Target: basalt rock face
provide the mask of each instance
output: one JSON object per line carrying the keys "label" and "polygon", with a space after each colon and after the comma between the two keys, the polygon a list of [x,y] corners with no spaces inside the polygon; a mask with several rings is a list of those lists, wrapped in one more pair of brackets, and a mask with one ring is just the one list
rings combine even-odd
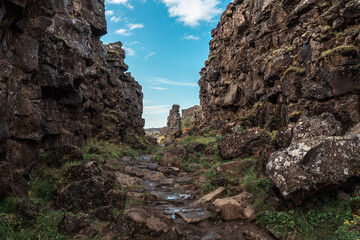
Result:
{"label": "basalt rock face", "polygon": [[251,122],[243,125],[256,126],[270,130],[277,130],[281,127],[297,121],[301,116],[317,116],[325,112],[331,113],[344,125],[345,131],[360,121],[360,64],[360,31],[359,27],[360,11],[360,2],[347,0],[331,1],[298,0],[294,1],[266,0],[253,1],[247,0],[237,0],[229,4],[218,25],[212,32],[213,38],[210,42],[210,50],[209,59],[205,62],[206,67],[201,70],[200,89],[200,98],[206,122],[219,121],[245,121]]}
{"label": "basalt rock face", "polygon": [[104,45],[98,39],[107,32],[103,0],[78,0],[74,1],[52,0],[41,1],[23,0],[5,0],[0,3],[0,33],[1,37],[0,56],[0,198],[11,192],[19,194],[25,190],[21,180],[36,166],[39,148],[53,149],[67,145],[81,146],[90,138],[95,137],[102,139],[121,139],[125,131],[132,131],[140,135],[144,134],[143,129],[144,121],[141,117],[142,113],[142,97],[141,86],[126,71],[129,67],[124,63],[125,53],[120,42]]}

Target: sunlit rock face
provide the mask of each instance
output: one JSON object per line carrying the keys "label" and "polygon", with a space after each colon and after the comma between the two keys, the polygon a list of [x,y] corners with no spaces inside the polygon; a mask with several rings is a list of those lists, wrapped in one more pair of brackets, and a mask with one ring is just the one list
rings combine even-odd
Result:
{"label": "sunlit rock face", "polygon": [[200,98],[206,122],[223,121],[242,121],[251,126],[259,126],[268,130],[276,130],[290,122],[295,122],[302,116],[316,116],[326,112],[332,113],[344,125],[346,129],[353,126],[360,121],[359,105],[360,43],[359,25],[360,11],[360,1],[324,1],[297,0],[293,1],[267,0],[252,1],[248,0],[237,0],[228,5],[217,26],[212,32],[213,38],[210,42],[210,49],[209,58],[205,63],[205,67],[201,70],[200,89]]}
{"label": "sunlit rock face", "polygon": [[[33,1],[27,0],[5,0],[0,3],[0,33],[1,37],[0,54],[0,168],[1,175],[0,184],[0,198],[13,191],[20,194],[25,189],[20,180],[36,165],[39,148],[52,149],[68,145],[80,146],[93,137],[100,139],[121,139],[125,132],[131,131],[137,134],[143,134],[142,103],[143,96],[140,85],[127,72],[128,66],[124,63],[125,53],[120,42],[103,46],[99,38],[106,33],[106,24],[103,0],[78,0],[74,1],[48,0]],[[17,182],[10,190],[11,182]]]}

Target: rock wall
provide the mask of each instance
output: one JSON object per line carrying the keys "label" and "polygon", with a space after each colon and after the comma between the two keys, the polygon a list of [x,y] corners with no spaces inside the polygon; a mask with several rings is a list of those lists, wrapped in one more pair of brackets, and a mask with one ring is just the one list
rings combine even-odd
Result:
{"label": "rock wall", "polygon": [[243,126],[259,126],[268,130],[276,130],[292,122],[296,122],[301,116],[316,116],[326,112],[334,114],[337,120],[347,129],[360,122],[360,26],[360,1],[336,0],[327,1],[305,0],[286,1],[274,0],[236,0],[227,6],[218,25],[212,32],[213,38],[210,42],[210,50],[209,59],[205,62],[206,67],[201,70],[200,89],[200,98],[206,122],[219,121],[231,121],[242,122]]}
{"label": "rock wall", "polygon": [[191,123],[194,125],[198,125],[202,122],[203,116],[202,107],[197,105],[196,105],[192,107],[187,109],[183,109],[182,112],[182,119],[189,118]]}
{"label": "rock wall", "polygon": [[107,32],[104,5],[104,0],[77,0],[73,1],[57,0],[5,0],[0,2],[0,140],[0,198],[9,193],[21,194],[27,175],[37,165],[38,149],[52,149],[68,145],[80,146],[91,138],[121,140],[125,132],[132,132],[143,135],[142,100],[141,86],[126,71],[129,67],[124,63],[125,53],[120,42],[104,45],[98,39]]}

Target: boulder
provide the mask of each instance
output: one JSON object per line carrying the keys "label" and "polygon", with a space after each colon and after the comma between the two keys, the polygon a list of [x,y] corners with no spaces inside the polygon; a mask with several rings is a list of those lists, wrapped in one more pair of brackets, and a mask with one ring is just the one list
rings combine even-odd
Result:
{"label": "boulder", "polygon": [[164,153],[163,161],[165,165],[171,165],[172,162],[177,159],[185,159],[187,155],[187,152],[183,145],[178,145],[176,146],[171,148]]}
{"label": "boulder", "polygon": [[264,147],[270,142],[270,137],[265,131],[258,128],[246,130],[245,131],[231,134],[222,138],[219,144],[220,152],[221,152],[221,156],[227,159],[250,156],[255,154]]}
{"label": "boulder", "polygon": [[123,216],[118,222],[119,228],[123,229],[123,231],[131,236],[140,235],[144,235],[153,237],[157,237],[167,234],[165,235],[171,236],[170,227],[167,222],[163,221],[166,219],[160,212],[155,211],[145,208],[130,208],[124,212]]}
{"label": "boulder", "polygon": [[73,235],[79,232],[83,229],[90,226],[90,219],[88,215],[78,215],[68,214],[64,214],[64,215],[60,221],[58,227],[60,231],[61,232],[65,234]]}
{"label": "boulder", "polygon": [[106,202],[110,205],[115,207],[121,209],[125,208],[127,198],[127,194],[124,192],[118,190],[112,189],[108,191],[105,196]]}
{"label": "boulder", "polygon": [[251,200],[252,196],[248,193],[244,192],[236,196],[221,199],[217,199],[212,203],[211,208],[215,213],[225,220],[248,219],[254,217],[255,212],[251,204]]}
{"label": "boulder", "polygon": [[[95,208],[104,205],[106,201],[104,197],[109,190],[113,185],[113,183],[107,179],[97,176],[82,181],[74,182],[64,186],[60,186],[58,192],[55,193],[55,204],[59,207],[63,208],[70,211],[77,212]],[[61,187],[65,187],[62,190]]]}
{"label": "boulder", "polygon": [[[344,184],[352,178],[360,176],[359,168],[360,170],[360,123],[343,136],[321,136],[304,139],[296,138],[288,148],[280,150],[272,154],[266,166],[266,173],[281,193],[285,199],[290,199],[296,203],[300,203],[306,198],[319,191],[331,190]],[[335,129],[329,129],[331,134]],[[310,134],[302,134],[305,136],[310,136]]]}
{"label": "boulder", "polygon": [[193,143],[189,146],[188,145],[187,151],[191,153],[198,152],[203,152],[207,147],[206,145],[202,143],[195,142]]}

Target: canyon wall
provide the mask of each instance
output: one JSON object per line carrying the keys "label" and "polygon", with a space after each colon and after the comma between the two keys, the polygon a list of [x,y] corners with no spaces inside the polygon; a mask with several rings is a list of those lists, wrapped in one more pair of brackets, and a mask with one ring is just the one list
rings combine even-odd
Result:
{"label": "canyon wall", "polygon": [[125,53],[120,42],[103,45],[99,38],[107,32],[104,5],[104,0],[5,0],[0,3],[0,142],[0,198],[9,193],[20,194],[25,188],[25,179],[38,162],[39,149],[49,150],[83,145],[91,138],[119,141],[128,133],[144,135],[142,113],[142,100],[143,96],[141,87],[127,71],[128,67],[124,62]]}
{"label": "canyon wall", "polygon": [[217,26],[212,32],[213,38],[210,42],[210,53],[205,67],[201,70],[200,89],[200,98],[206,122],[220,121],[225,122],[238,122],[242,125],[251,127],[259,126],[268,130],[276,130],[292,122],[296,122],[301,116],[317,116],[324,112],[329,112],[348,129],[360,121],[360,11],[360,1],[339,0],[326,1],[306,0],[285,1],[275,0],[236,0],[228,5]]}

